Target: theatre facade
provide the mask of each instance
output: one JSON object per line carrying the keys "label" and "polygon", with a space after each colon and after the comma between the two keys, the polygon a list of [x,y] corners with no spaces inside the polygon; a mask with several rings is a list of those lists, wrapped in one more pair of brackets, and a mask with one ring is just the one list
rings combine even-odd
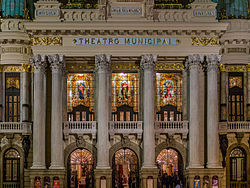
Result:
{"label": "theatre facade", "polygon": [[250,188],[250,41],[249,0],[232,1],[200,0],[175,1],[163,0],[132,0],[90,1],[72,0],[64,1],[50,0],[26,1],[2,0],[1,4],[0,61],[0,188],[58,187],[79,188],[172,188],[179,184],[186,188]]}

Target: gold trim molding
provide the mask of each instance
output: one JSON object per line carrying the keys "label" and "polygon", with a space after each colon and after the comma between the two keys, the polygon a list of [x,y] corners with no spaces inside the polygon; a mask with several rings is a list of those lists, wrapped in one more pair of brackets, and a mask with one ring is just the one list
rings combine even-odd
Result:
{"label": "gold trim molding", "polygon": [[126,62],[112,62],[111,65],[111,70],[117,71],[132,70],[137,70],[135,71],[139,70],[140,67],[138,63],[137,65],[134,61],[133,63],[129,62],[130,63]]}
{"label": "gold trim molding", "polygon": [[212,38],[204,37],[191,37],[192,41],[192,45],[195,46],[201,46],[199,45],[205,46],[209,46],[207,45],[214,46],[218,46],[219,44],[219,38],[217,37],[210,37]]}
{"label": "gold trim molding", "polygon": [[33,66],[30,64],[22,64],[21,68],[22,66],[22,69],[23,72],[28,72],[29,73],[33,72]]}
{"label": "gold trim molding", "polygon": [[61,46],[62,44],[62,37],[51,37],[47,36],[45,37],[33,37],[32,40],[32,44],[33,46],[42,45],[46,46],[53,45],[57,45]]}
{"label": "gold trim molding", "polygon": [[234,65],[229,65],[221,64],[220,67],[220,71],[223,72],[250,72],[250,64],[246,65],[236,65],[238,66]]}
{"label": "gold trim molding", "polygon": [[164,70],[177,71],[182,71],[184,70],[184,66],[183,63],[171,63],[157,62],[156,65],[155,70],[158,71]]}
{"label": "gold trim molding", "polygon": [[95,70],[95,66],[94,64],[84,63],[67,63],[66,66],[67,71],[72,72],[81,71],[79,72],[84,71],[93,71]]}
{"label": "gold trim molding", "polygon": [[0,72],[21,72],[21,70],[20,66],[6,66],[0,65]]}

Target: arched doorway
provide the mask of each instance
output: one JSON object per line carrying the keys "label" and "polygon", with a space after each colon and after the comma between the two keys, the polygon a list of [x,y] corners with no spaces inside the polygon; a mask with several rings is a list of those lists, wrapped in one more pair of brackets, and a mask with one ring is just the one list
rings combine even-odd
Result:
{"label": "arched doorway", "polygon": [[247,158],[246,153],[244,149],[240,147],[237,147],[233,149],[230,154],[230,187],[237,188],[243,188],[247,187]]}
{"label": "arched doorway", "polygon": [[94,161],[92,153],[85,149],[76,149],[69,155],[68,162],[68,188],[93,188],[94,186]]}
{"label": "arched doorway", "polygon": [[163,149],[159,154],[156,159],[156,162],[159,169],[158,182],[158,188],[167,187],[167,188],[172,187],[176,187],[174,186],[178,183],[182,183],[183,185],[183,162],[182,157],[180,153],[174,149],[170,148],[166,149]]}
{"label": "arched doorway", "polygon": [[3,187],[20,187],[20,155],[18,151],[13,148],[9,148],[5,153],[3,159]]}
{"label": "arched doorway", "polygon": [[114,157],[113,155],[112,166],[113,169],[112,174],[112,187],[115,188],[138,188],[139,186],[139,167],[138,158],[134,151],[131,150],[127,148],[123,148],[115,152]]}

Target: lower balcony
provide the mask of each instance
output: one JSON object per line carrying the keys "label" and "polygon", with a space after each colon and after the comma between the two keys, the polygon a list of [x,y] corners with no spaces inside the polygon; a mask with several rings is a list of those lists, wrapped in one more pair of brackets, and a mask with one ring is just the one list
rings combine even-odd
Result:
{"label": "lower balcony", "polygon": [[188,126],[188,121],[156,121],[155,124],[155,131],[156,135],[163,134],[167,134],[172,135],[177,134],[181,134],[183,139],[187,139],[188,131],[189,131]]}
{"label": "lower balcony", "polygon": [[250,122],[243,121],[240,121],[236,122],[220,122],[219,125],[219,132],[222,133],[227,133],[244,132],[250,132]]}
{"label": "lower balcony", "polygon": [[142,121],[110,121],[109,124],[109,131],[110,139],[112,140],[115,134],[136,134],[138,139],[141,139],[143,131],[142,125]]}
{"label": "lower balcony", "polygon": [[97,133],[96,125],[96,121],[67,121],[63,123],[64,133],[64,137],[67,138],[68,138],[69,135],[80,135],[87,134],[92,135],[92,139],[96,139],[96,131]]}
{"label": "lower balcony", "polygon": [[32,134],[32,123],[28,122],[0,122],[0,135],[1,133],[8,134],[17,134],[28,135]]}

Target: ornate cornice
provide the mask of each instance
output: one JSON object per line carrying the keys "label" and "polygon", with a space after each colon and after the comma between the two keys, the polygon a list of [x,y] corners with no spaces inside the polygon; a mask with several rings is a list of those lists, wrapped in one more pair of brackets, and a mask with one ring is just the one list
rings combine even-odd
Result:
{"label": "ornate cornice", "polygon": [[105,71],[109,69],[111,61],[111,56],[109,55],[103,54],[99,54],[101,55],[96,55],[95,58],[95,62],[96,70],[99,71]]}
{"label": "ornate cornice", "polygon": [[145,69],[154,70],[157,59],[157,56],[156,55],[148,54],[144,54],[146,55],[142,55],[141,58],[140,66],[145,70]]}
{"label": "ornate cornice", "polygon": [[219,37],[209,37],[211,38],[207,37],[191,37],[192,41],[192,45],[195,46],[201,46],[199,45],[204,46],[218,46],[219,44]]}
{"label": "ornate cornice", "polygon": [[38,55],[31,56],[31,58],[30,59],[34,66],[34,72],[41,72],[45,73],[46,72],[47,64],[46,60],[46,56],[44,55],[36,54]]}

